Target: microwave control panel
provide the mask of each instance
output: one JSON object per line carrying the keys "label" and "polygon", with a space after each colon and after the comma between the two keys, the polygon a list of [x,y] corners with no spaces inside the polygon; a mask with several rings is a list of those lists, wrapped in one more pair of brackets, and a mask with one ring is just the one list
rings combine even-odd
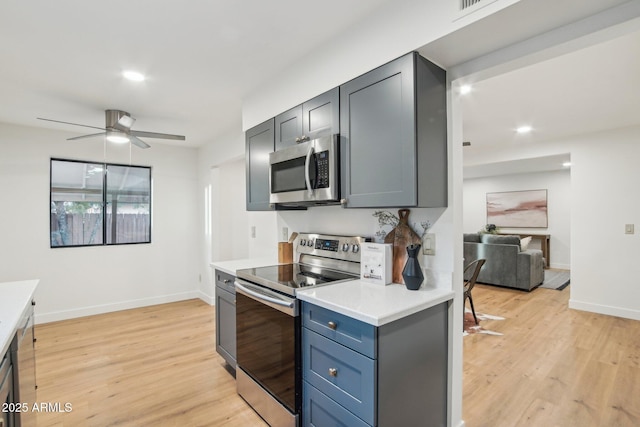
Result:
{"label": "microwave control panel", "polygon": [[329,151],[322,151],[315,155],[316,159],[317,171],[317,178],[315,188],[329,188]]}

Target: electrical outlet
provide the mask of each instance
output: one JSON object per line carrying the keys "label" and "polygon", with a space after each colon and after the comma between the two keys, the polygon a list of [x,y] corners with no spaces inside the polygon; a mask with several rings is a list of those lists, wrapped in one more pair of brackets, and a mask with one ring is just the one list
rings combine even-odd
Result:
{"label": "electrical outlet", "polygon": [[625,234],[634,234],[634,224],[625,224]]}
{"label": "electrical outlet", "polygon": [[436,241],[435,234],[433,233],[428,233],[424,236],[423,241],[423,254],[428,255],[435,255],[435,247]]}
{"label": "electrical outlet", "polygon": [[251,238],[256,238],[256,226],[251,226]]}
{"label": "electrical outlet", "polygon": [[287,242],[289,238],[288,227],[282,227],[282,232],[281,241],[286,242]]}

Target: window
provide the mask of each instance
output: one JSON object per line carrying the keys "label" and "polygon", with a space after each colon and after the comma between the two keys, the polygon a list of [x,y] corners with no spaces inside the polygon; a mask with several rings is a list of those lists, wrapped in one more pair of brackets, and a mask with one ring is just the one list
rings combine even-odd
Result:
{"label": "window", "polygon": [[59,247],[105,245],[140,243],[151,243],[151,167],[130,166],[58,159],[51,159],[50,218],[50,247]]}

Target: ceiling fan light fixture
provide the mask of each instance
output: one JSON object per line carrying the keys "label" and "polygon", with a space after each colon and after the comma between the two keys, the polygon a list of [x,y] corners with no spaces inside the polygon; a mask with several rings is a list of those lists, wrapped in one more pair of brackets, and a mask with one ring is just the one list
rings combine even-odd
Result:
{"label": "ceiling fan light fixture", "polygon": [[107,134],[106,139],[110,142],[120,144],[128,143],[130,141],[128,136],[125,133],[112,131],[108,131]]}
{"label": "ceiling fan light fixture", "polygon": [[135,119],[134,119],[130,116],[122,115],[118,121],[119,124],[127,128],[131,128],[131,127],[135,121]]}
{"label": "ceiling fan light fixture", "polygon": [[123,76],[130,81],[141,82],[145,80],[145,76],[143,74],[136,71],[130,70],[126,70],[122,72]]}

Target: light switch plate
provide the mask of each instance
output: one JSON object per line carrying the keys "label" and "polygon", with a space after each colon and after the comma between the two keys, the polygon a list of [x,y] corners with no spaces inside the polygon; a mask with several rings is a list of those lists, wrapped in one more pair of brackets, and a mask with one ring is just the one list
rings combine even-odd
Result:
{"label": "light switch plate", "polygon": [[423,254],[428,255],[435,255],[435,247],[436,241],[435,234],[433,233],[428,233],[424,236],[423,241]]}
{"label": "light switch plate", "polygon": [[282,227],[282,231],[281,240],[283,242],[287,242],[289,238],[288,227]]}
{"label": "light switch plate", "polygon": [[634,224],[625,224],[625,234],[634,234]]}

